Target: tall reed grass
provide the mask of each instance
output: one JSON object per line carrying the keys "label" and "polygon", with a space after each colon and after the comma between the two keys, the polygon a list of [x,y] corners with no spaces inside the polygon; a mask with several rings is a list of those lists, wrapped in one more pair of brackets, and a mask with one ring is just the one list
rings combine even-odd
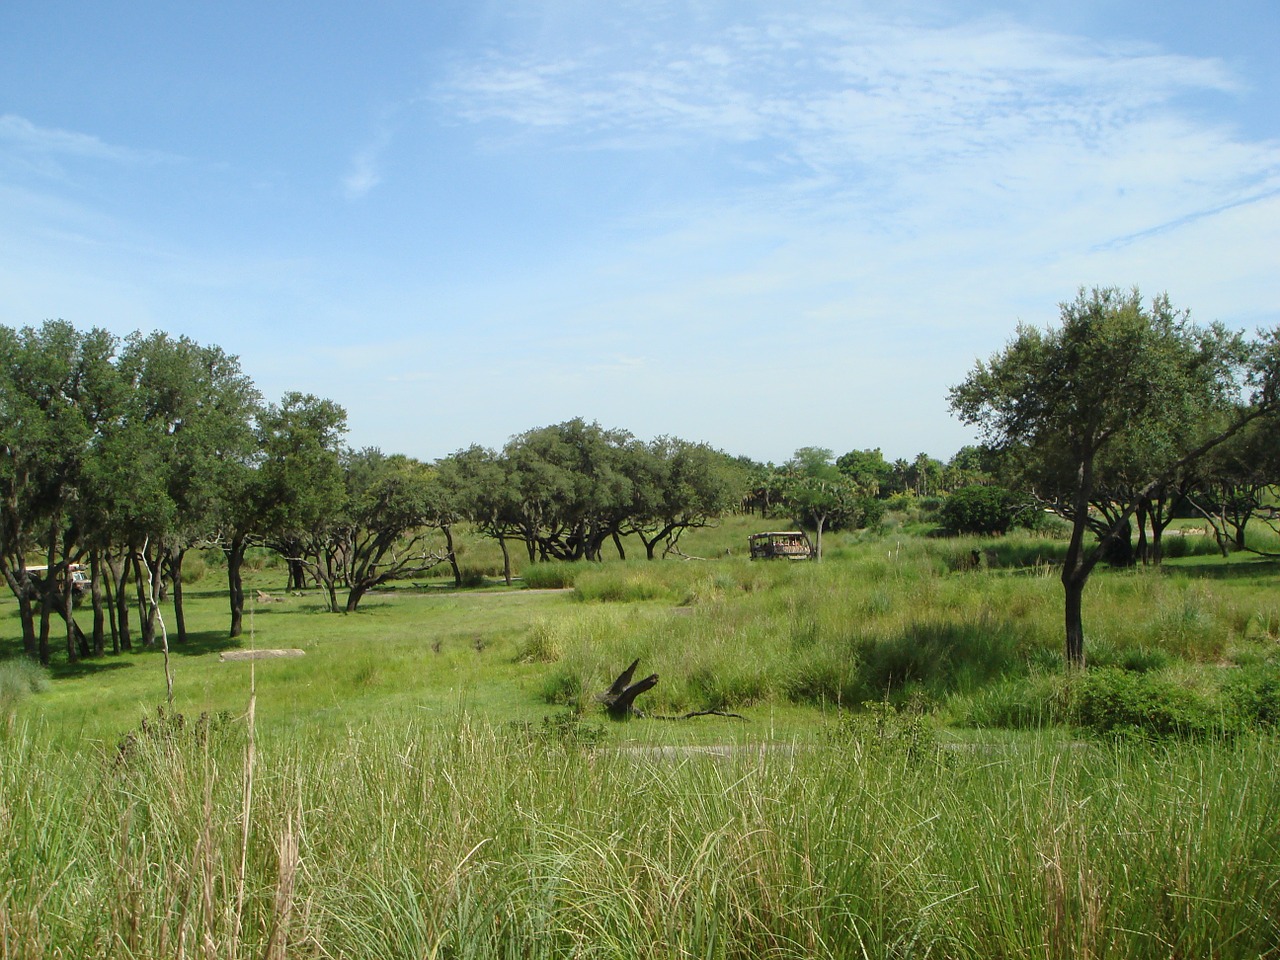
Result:
{"label": "tall reed grass", "polygon": [[1035,737],[1003,750],[955,752],[915,760],[842,746],[743,750],[728,756],[640,747],[590,750],[518,736],[462,718],[442,729],[383,724],[277,742],[262,739],[250,764],[243,730],[202,739],[145,739],[132,754],[91,756],[45,746],[39,732],[25,727],[0,743],[0,818],[7,838],[0,866],[0,957],[669,957],[782,958],[1266,956],[1280,947],[1280,766],[1275,738],[1171,748],[1073,748]]}

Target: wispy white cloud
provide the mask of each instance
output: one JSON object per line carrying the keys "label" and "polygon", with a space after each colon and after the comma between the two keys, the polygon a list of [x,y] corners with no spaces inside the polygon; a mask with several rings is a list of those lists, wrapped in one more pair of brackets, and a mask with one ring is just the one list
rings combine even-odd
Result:
{"label": "wispy white cloud", "polygon": [[358,200],[364,197],[382,182],[381,166],[382,156],[392,141],[390,130],[383,129],[367,144],[358,150],[351,159],[349,171],[343,180],[343,192],[348,200]]}
{"label": "wispy white cloud", "polygon": [[31,165],[39,166],[70,158],[96,160],[129,165],[151,164],[176,159],[171,155],[158,151],[137,149],[108,143],[91,134],[39,126],[24,117],[12,114],[0,115],[0,145],[10,157],[17,155],[24,156]]}
{"label": "wispy white cloud", "polygon": [[722,25],[708,34],[606,42],[599,35],[572,50],[511,46],[456,70],[436,91],[436,99],[461,120],[547,147],[578,150],[654,150],[713,145],[722,159],[759,175],[729,202],[753,207],[779,236],[825,223],[848,245],[848,232],[879,233],[901,241],[943,234],[964,247],[1011,238],[1048,256],[1061,249],[1095,249],[1210,216],[1280,187],[1280,143],[1253,142],[1182,107],[1187,96],[1236,96],[1242,86],[1219,60],[1170,54],[1148,45],[1104,43],[992,19],[941,26],[873,16],[795,14]]}

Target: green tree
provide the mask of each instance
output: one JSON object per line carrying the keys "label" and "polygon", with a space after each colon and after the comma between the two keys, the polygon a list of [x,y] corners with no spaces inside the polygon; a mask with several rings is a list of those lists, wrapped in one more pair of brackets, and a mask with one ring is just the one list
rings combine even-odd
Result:
{"label": "green tree", "polygon": [[[66,653],[71,661],[90,652],[86,639],[72,615],[72,586],[67,567],[82,557],[84,474],[109,405],[114,371],[111,365],[117,340],[104,330],[79,331],[64,321],[48,321],[39,328],[0,329],[0,572],[17,598],[25,653],[48,664],[51,655],[50,615],[57,612],[66,625]],[[39,549],[45,570],[38,576],[28,569],[28,554]]]}
{"label": "green tree", "polygon": [[847,477],[861,489],[874,496],[880,495],[892,485],[893,465],[886,461],[880,448],[862,450],[853,450],[839,457],[836,461],[836,466],[840,473]]}
{"label": "green tree", "polygon": [[815,530],[815,555],[820,561],[823,554],[823,535],[825,530],[838,528],[856,522],[861,497],[867,493],[837,468],[831,450],[815,447],[803,447],[798,449],[779,474],[779,499],[799,527]]}
{"label": "green tree", "polygon": [[969,485],[955,490],[945,500],[939,514],[939,518],[943,528],[952,533],[993,534],[1004,534],[1013,523],[1020,509],[1025,505],[1018,496],[1001,487],[988,485]]}
{"label": "green tree", "polygon": [[258,416],[256,430],[259,459],[253,491],[253,511],[260,519],[260,528],[265,545],[282,556],[287,564],[287,590],[303,590],[309,565],[323,562],[331,517],[341,506],[344,494],[342,463],[342,442],[347,430],[346,412],[338,403],[309,394],[289,391],[278,405],[268,405]]}
{"label": "green tree", "polygon": [[510,462],[489,449],[473,445],[437,462],[437,481],[475,529],[483,535],[497,540],[503,557],[504,579],[509,586],[513,578],[508,540],[521,537],[521,502]]}
{"label": "green tree", "polygon": [[[1272,418],[1258,419],[1205,457],[1187,490],[1187,500],[1198,513],[1208,521],[1224,557],[1231,549],[1242,550],[1249,549],[1246,537],[1247,526],[1252,519],[1259,517],[1270,526],[1275,527],[1275,511],[1271,507],[1275,487],[1280,481],[1280,425]],[[1255,553],[1271,556],[1275,553],[1254,549]]]}
{"label": "green tree", "polygon": [[449,558],[444,553],[430,548],[431,529],[437,524],[431,490],[432,470],[426,465],[402,455],[386,455],[373,447],[346,453],[343,464],[345,496],[341,511],[335,511],[333,550],[348,592],[344,610],[352,614],[370,590],[392,580],[418,576]]}
{"label": "green tree", "polygon": [[[138,514],[163,525],[132,529],[130,545],[141,603],[144,578],[154,582],[166,575],[172,584],[180,639],[185,631],[181,608],[181,563],[187,549],[198,540],[208,539],[219,544],[227,559],[230,637],[242,633],[244,598],[241,570],[244,557],[259,523],[253,495],[259,449],[253,427],[260,410],[260,397],[250,378],[242,372],[238,359],[216,346],[157,332],[129,336],[119,362],[121,373],[133,387],[132,405],[125,424],[133,428],[129,435],[157,453],[166,497],[172,509],[162,512],[141,503]],[[144,642],[152,642],[152,605],[142,619]]]}
{"label": "green tree", "polygon": [[504,458],[509,462],[519,501],[519,526],[531,559],[599,560],[605,540],[617,537],[634,510],[635,492],[627,464],[635,438],[625,430],[609,430],[577,418],[560,424],[534,429],[515,437],[504,447]]}
{"label": "green tree", "polygon": [[628,465],[633,491],[633,509],[624,532],[635,534],[645,546],[647,560],[655,559],[657,545],[666,542],[668,550],[674,549],[681,534],[688,529],[707,526],[741,503],[748,487],[748,475],[737,462],[710,446],[669,437],[660,437],[648,444],[632,444]]}
{"label": "green tree", "polygon": [[980,426],[992,445],[1017,449],[1042,482],[1053,486],[1051,499],[1062,505],[1073,528],[1061,576],[1064,589],[1065,650],[1068,664],[1084,664],[1083,591],[1089,575],[1138,507],[1138,496],[1130,495],[1097,545],[1086,546],[1090,506],[1098,489],[1100,461],[1110,449],[1138,440],[1152,454],[1145,462],[1147,481],[1135,492],[1139,495],[1175,477],[1207,451],[1271,405],[1271,388],[1259,394],[1259,405],[1215,434],[1206,437],[1206,411],[1231,411],[1242,389],[1245,353],[1242,339],[1217,325],[1199,328],[1161,296],[1145,309],[1136,290],[1095,289],[1061,305],[1061,325],[1045,330],[1022,326],[1005,349],[975,367],[966,380],[950,390],[951,408],[964,422]]}

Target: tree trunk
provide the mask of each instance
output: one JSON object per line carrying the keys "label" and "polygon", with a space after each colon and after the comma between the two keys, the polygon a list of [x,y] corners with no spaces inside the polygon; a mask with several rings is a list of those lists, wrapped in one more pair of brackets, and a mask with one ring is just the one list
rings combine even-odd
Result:
{"label": "tree trunk", "polygon": [[93,619],[92,644],[94,656],[102,656],[105,652],[105,620],[101,552],[95,548],[90,555],[90,591]]}
{"label": "tree trunk", "polygon": [[38,658],[38,645],[32,601],[32,584],[25,567],[25,562],[21,561],[15,567],[11,567],[6,563],[0,563],[5,579],[18,602],[23,642],[23,654],[32,660]]}
{"label": "tree trunk", "polygon": [[503,558],[503,571],[505,583],[508,587],[512,585],[512,572],[510,555],[505,536],[499,534],[497,538],[499,543]]}
{"label": "tree trunk", "polygon": [[150,570],[150,565],[145,555],[145,551],[135,551],[132,556],[141,633],[141,639],[144,646],[149,647],[153,645],[155,640],[155,608],[152,604],[147,589],[147,582],[151,577],[144,576],[143,569],[145,563]]}
{"label": "tree trunk", "polygon": [[299,556],[291,556],[286,559],[288,584],[287,590],[300,592],[305,589],[306,569],[305,565]]}
{"label": "tree trunk", "polygon": [[175,639],[177,643],[185,643],[187,638],[183,597],[182,568],[186,547],[175,547],[169,549],[167,566],[170,580],[172,584],[172,597],[174,609]]}
{"label": "tree trunk", "polygon": [[246,537],[237,533],[224,549],[227,563],[230,615],[230,624],[229,637],[234,638],[240,636],[242,632],[244,597],[242,575],[242,566],[247,546]]}
{"label": "tree trunk", "polygon": [[452,571],[454,579],[455,588],[461,589],[463,585],[463,581],[462,576],[455,552],[453,539],[450,524],[442,524],[440,528],[445,538],[448,558]]}
{"label": "tree trunk", "polygon": [[612,538],[618,553],[619,559],[625,561],[626,557],[625,550],[619,534],[615,531],[612,535]]}
{"label": "tree trunk", "polygon": [[74,617],[74,589],[70,571],[64,568],[63,578],[59,593],[66,623],[66,649],[69,663],[76,663],[83,656],[87,656],[89,652],[87,637],[79,629]]}
{"label": "tree trunk", "polygon": [[108,556],[107,566],[113,582],[114,602],[118,632],[119,650],[132,650],[132,645],[129,618],[128,579],[129,567],[129,557],[127,553],[119,557],[119,567],[118,572]]}
{"label": "tree trunk", "polygon": [[1148,566],[1153,562],[1147,535],[1147,525],[1151,512],[1149,502],[1144,498],[1139,502],[1136,512],[1136,520],[1138,527],[1137,555],[1143,566]]}
{"label": "tree trunk", "polygon": [[1084,637],[1082,621],[1082,602],[1085,578],[1070,576],[1064,571],[1063,580],[1065,599],[1066,662],[1069,668],[1083,668],[1085,664],[1084,649]]}
{"label": "tree trunk", "polygon": [[356,612],[359,603],[366,591],[365,587],[356,585],[352,585],[349,590],[344,612],[349,614]]}

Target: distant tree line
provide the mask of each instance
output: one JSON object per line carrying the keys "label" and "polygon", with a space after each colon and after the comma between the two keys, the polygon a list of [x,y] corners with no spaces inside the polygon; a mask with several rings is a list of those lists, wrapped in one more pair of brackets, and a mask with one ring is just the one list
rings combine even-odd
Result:
{"label": "distant tree line", "polygon": [[[681,533],[740,508],[747,484],[742,463],[706,445],[665,436],[649,442],[578,419],[515,436],[500,452],[473,446],[432,464],[370,448],[346,446],[346,412],[334,401],[296,392],[266,403],[232,354],[163,332],[119,338],[101,329],[82,331],[61,320],[33,328],[0,328],[0,574],[17,600],[24,652],[46,663],[60,644],[69,660],[155,643],[161,600],[173,602],[175,642],[186,640],[181,571],[189,550],[217,548],[226,560],[231,637],[242,633],[245,599],[241,572],[250,547],[265,547],[285,558],[289,590],[318,585],[331,610],[353,612],[369,591],[393,579],[411,578],[448,563],[458,584],[463,579],[453,547],[453,528],[462,521],[501,544],[511,578],[510,547],[514,542],[530,561],[599,559],[609,543],[625,556],[623,538],[635,536],[650,557],[677,549]],[[78,602],[92,606],[92,626],[84,631],[71,614]]]}
{"label": "distant tree line", "polygon": [[[371,589],[447,564],[462,585],[453,532],[459,522],[499,543],[510,582],[513,548],[528,562],[602,559],[608,550],[625,559],[629,537],[640,542],[648,559],[680,552],[680,535],[737,510],[788,521],[814,533],[819,558],[824,532],[877,526],[894,499],[942,503],[941,521],[955,532],[1000,533],[1019,520],[1055,513],[1070,526],[1065,572],[1067,659],[1084,662],[1080,604],[1084,582],[1098,561],[1159,563],[1164,532],[1175,516],[1192,512],[1209,523],[1223,551],[1244,547],[1250,521],[1277,522],[1280,444],[1274,412],[1280,373],[1280,339],[1275,331],[1250,339],[1217,325],[1198,326],[1161,296],[1145,306],[1135,292],[1098,288],[1063,306],[1058,328],[1021,327],[1010,344],[950,391],[952,411],[984,431],[984,445],[964,447],[947,463],[925,455],[888,462],[877,448],[836,455],[828,449],[802,446],[784,465],[762,464],[672,436],[648,441],[580,419],[522,432],[497,451],[474,445],[433,463],[346,444],[346,413],[333,401],[294,391],[270,404],[224,350],[160,332],[124,337],[51,320],[38,328],[0,328],[0,574],[17,600],[24,652],[47,663],[59,643],[70,660],[155,642],[161,600],[173,602],[175,639],[186,640],[181,571],[189,550],[216,548],[226,560],[231,637],[243,629],[243,563],[250,547],[270,548],[285,560],[289,589],[319,586],[330,610],[353,612]],[[92,605],[92,627],[83,631],[71,613],[79,599]]]}

